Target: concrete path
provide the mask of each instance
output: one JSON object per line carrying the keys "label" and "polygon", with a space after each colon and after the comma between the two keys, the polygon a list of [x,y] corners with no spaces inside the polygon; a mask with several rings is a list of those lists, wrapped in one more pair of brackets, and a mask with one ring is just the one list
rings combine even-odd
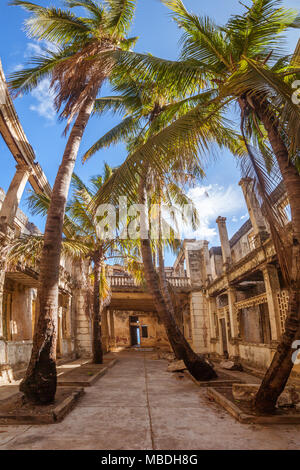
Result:
{"label": "concrete path", "polygon": [[62,422],[54,425],[30,426],[0,426],[0,450],[29,449],[75,449],[116,450],[139,449],[144,450],[231,449],[300,449],[300,426],[277,426],[243,425],[237,422],[222,409],[207,399],[205,390],[200,389],[187,378],[177,379],[173,374],[166,372],[167,362],[162,360],[152,360],[152,353],[134,352],[129,351],[120,354],[118,363],[102,378],[93,387],[86,389],[86,393],[77,406]]}

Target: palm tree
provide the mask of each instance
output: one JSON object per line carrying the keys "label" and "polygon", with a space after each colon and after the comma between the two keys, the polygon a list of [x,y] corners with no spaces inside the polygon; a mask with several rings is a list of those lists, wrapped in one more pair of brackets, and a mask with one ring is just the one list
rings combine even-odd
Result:
{"label": "palm tree", "polygon": [[[241,129],[248,152],[248,164],[256,180],[256,185],[266,208],[282,271],[289,286],[289,312],[284,333],[255,401],[256,410],[263,412],[272,412],[293,367],[291,346],[300,328],[300,204],[299,145],[300,108],[292,100],[293,91],[292,84],[299,74],[299,47],[293,57],[284,55],[282,48],[284,38],[283,33],[289,28],[300,28],[300,19],[296,11],[281,8],[282,0],[253,0],[243,15],[233,15],[225,26],[216,25],[210,18],[197,16],[187,11],[181,0],[162,0],[173,12],[173,17],[183,32],[181,57],[177,62],[141,54],[117,52],[121,74],[126,67],[140,79],[154,81],[164,87],[176,88],[182,95],[195,93],[201,87],[206,86],[214,97],[207,105],[215,103],[217,112],[227,113],[229,103],[238,104],[241,114]],[[290,203],[292,218],[292,238],[286,245],[280,233],[280,222],[278,214],[274,214],[274,209],[269,198],[272,186],[268,173],[272,165],[274,174],[282,176]],[[183,132],[183,125],[190,123],[192,118],[197,122],[197,113],[189,113],[189,119],[181,119],[177,134],[173,134],[176,125],[170,125],[174,140],[178,142],[180,134],[186,141],[197,136],[187,128]],[[249,144],[249,137],[257,144],[262,155],[257,159]]]}
{"label": "palm tree", "polygon": [[65,209],[71,178],[82,137],[92,111],[96,97],[105,79],[109,76],[114,65],[112,53],[118,49],[127,49],[135,43],[136,38],[126,39],[126,34],[133,18],[135,9],[135,0],[109,0],[100,2],[95,0],[64,0],[68,8],[82,8],[87,15],[83,17],[77,16],[70,11],[52,7],[46,8],[28,1],[14,0],[10,4],[21,6],[32,14],[26,22],[26,29],[29,36],[37,40],[50,42],[53,46],[50,51],[45,49],[44,54],[32,59],[33,66],[25,70],[14,73],[10,82],[11,89],[21,93],[28,92],[38,85],[43,78],[51,77],[51,86],[55,95],[55,104],[57,111],[62,108],[61,117],[67,119],[67,131],[74,120],[54,185],[45,229],[43,250],[40,265],[40,313],[34,338],[31,359],[24,379],[21,383],[20,388],[27,400],[41,404],[53,401],[56,390],[56,320],[58,296],[58,282],[62,232]]}
{"label": "palm tree", "polygon": [[[116,181],[117,187],[113,187],[115,174],[107,184],[109,196],[127,194],[133,201],[138,197],[139,204],[151,206],[151,201],[155,194],[160,205],[167,198],[170,203],[170,192],[175,195],[177,204],[183,205],[191,202],[182,192],[176,182],[186,182],[193,176],[203,175],[203,171],[197,160],[197,145],[190,142],[184,159],[182,145],[177,150],[177,157],[165,144],[164,155],[168,162],[161,159],[161,152],[159,162],[152,156],[145,162],[145,148],[154,136],[158,136],[169,124],[189,111],[193,111],[212,97],[212,93],[204,93],[184,99],[177,93],[164,88],[151,81],[146,82],[134,80],[134,75],[120,79],[119,72],[112,76],[114,91],[122,94],[97,99],[95,105],[95,112],[99,114],[109,110],[119,113],[125,113],[125,118],[116,126],[99,139],[83,156],[84,161],[102,148],[107,147],[120,141],[127,142],[130,155],[120,169],[116,170],[118,177]],[[162,246],[158,242],[158,248],[160,263],[160,276],[156,271],[154,265],[150,238],[146,236],[141,238],[141,251],[147,283],[154,300],[159,315],[165,325],[169,340],[176,356],[184,361],[187,367],[194,377],[199,380],[208,380],[217,376],[202,356],[195,354],[176,324],[174,317],[174,308],[164,273]],[[202,129],[203,143],[206,146],[213,133],[213,139],[234,149],[239,149],[234,140],[237,136],[220,121],[216,112],[215,117],[210,121],[210,128],[204,124]],[[98,201],[105,199],[102,188],[98,194]],[[205,119],[210,113],[212,108],[205,109]],[[145,227],[147,216],[145,212],[142,216]],[[162,137],[161,142],[165,142]],[[163,186],[166,190],[164,194]]]}
{"label": "palm tree", "polygon": [[[113,258],[122,262],[123,267],[133,275],[137,281],[141,282],[140,270],[136,243],[117,239],[100,239],[97,227],[98,222],[90,210],[92,198],[100,189],[104,182],[108,180],[113,171],[106,163],[104,175],[91,178],[90,187],[86,186],[79,176],[73,173],[72,178],[72,197],[68,204],[63,227],[65,235],[62,240],[62,253],[73,260],[84,259],[88,260],[92,269],[93,293],[92,340],[93,363],[99,364],[103,363],[103,353],[100,322],[103,309],[109,305],[111,298],[110,286],[106,276],[106,260]],[[7,257],[10,264],[20,263],[25,266],[28,262],[36,265],[41,256],[43,245],[43,236],[31,235],[23,235],[19,238],[14,240],[10,245]],[[46,196],[32,191],[28,198],[28,204],[32,214],[46,216],[50,206],[50,199]]]}
{"label": "palm tree", "polygon": [[67,213],[79,228],[76,235],[90,248],[89,257],[93,267],[93,304],[92,327],[92,343],[93,363],[98,364],[103,364],[103,354],[101,330],[100,322],[103,309],[109,305],[111,298],[111,291],[106,276],[106,269],[105,260],[109,253],[112,254],[115,247],[115,240],[104,240],[99,238],[97,230],[97,219],[89,212],[89,207],[94,195],[100,188],[105,180],[108,179],[112,171],[110,167],[106,164],[104,179],[100,176],[91,179],[91,188],[87,187],[75,172],[72,177],[73,195],[67,209]]}
{"label": "palm tree", "polygon": [[111,290],[106,275],[106,259],[111,258],[117,259],[122,263],[124,270],[129,271],[133,276],[137,282],[141,281],[139,262],[139,255],[136,241],[124,240],[119,238],[117,230],[114,237],[101,237],[101,233],[98,229],[98,218],[95,217],[92,210],[93,200],[105,182],[109,180],[114,171],[108,164],[105,164],[103,176],[98,176],[91,178],[91,183],[90,187],[86,186],[79,176],[73,173],[72,180],[73,196],[67,208],[67,214],[71,219],[77,228],[76,237],[89,248],[89,258],[92,264],[93,270],[93,326],[92,330],[93,334],[92,344],[93,356],[93,362],[97,364],[103,363],[103,352],[101,334],[101,316],[104,309],[110,304],[111,298]]}

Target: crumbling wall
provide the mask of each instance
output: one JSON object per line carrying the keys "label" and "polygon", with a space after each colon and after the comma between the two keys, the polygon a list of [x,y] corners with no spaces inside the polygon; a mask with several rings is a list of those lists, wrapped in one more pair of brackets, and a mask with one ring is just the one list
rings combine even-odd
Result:
{"label": "crumbling wall", "polygon": [[[114,311],[114,319],[115,341],[117,347],[131,347],[130,320],[130,316],[138,317],[139,321],[141,347],[159,347],[164,348],[168,346],[168,341],[164,326],[160,321],[156,313],[152,312],[144,312],[122,311]],[[148,337],[146,338],[142,336],[142,326],[147,326]]]}

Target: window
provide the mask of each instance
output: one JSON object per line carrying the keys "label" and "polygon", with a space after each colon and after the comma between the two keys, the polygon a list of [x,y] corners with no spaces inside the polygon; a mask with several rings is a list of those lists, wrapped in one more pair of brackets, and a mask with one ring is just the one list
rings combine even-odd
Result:
{"label": "window", "polygon": [[148,338],[148,326],[144,325],[142,325],[142,338]]}
{"label": "window", "polygon": [[130,323],[139,323],[139,321],[138,316],[130,316]]}

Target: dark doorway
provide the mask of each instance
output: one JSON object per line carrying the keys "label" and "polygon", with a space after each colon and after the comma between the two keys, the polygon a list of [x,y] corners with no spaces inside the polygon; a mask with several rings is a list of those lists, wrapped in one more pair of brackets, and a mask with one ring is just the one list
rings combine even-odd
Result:
{"label": "dark doorway", "polygon": [[140,337],[139,326],[130,325],[131,344],[133,346],[140,345]]}
{"label": "dark doorway", "polygon": [[225,318],[221,318],[223,319],[220,319],[220,323],[221,327],[222,337],[223,353],[225,358],[228,358],[228,347],[227,342],[226,327],[226,323]]}

